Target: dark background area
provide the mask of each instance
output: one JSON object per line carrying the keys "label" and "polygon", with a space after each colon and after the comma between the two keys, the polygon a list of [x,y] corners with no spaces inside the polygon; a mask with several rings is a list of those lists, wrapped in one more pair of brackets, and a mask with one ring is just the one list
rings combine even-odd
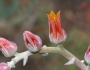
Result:
{"label": "dark background area", "polygon": [[[64,47],[72,53],[81,60],[85,59],[84,58],[84,54],[87,48],[90,43],[90,0],[0,0],[0,36],[12,41],[16,43],[18,47],[18,52],[22,52],[27,50],[27,48],[25,46],[23,38],[23,35],[22,35],[25,30],[28,30],[34,33],[35,34],[39,35],[42,39],[43,43],[43,45],[52,46],[56,46],[49,41],[48,32],[48,24],[47,15],[45,14],[49,14],[51,10],[55,12],[56,13],[59,11],[61,11],[61,18],[63,27],[65,30],[67,34],[67,38],[65,42],[63,42]],[[15,68],[11,70],[72,70],[70,69],[76,70],[80,70],[79,68],[74,65],[66,66],[63,65],[69,60],[66,59],[62,56],[58,54],[49,54],[48,56],[44,57],[38,54],[30,56],[28,61],[26,65],[27,66],[23,66],[23,61],[21,61],[17,63]],[[7,62],[11,60],[11,58],[5,58],[1,52],[0,53],[0,62],[4,62],[3,61]]]}

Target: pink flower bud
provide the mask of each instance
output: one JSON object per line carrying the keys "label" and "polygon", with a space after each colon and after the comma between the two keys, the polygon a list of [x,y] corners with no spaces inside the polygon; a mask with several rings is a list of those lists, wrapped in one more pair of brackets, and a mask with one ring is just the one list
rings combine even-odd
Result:
{"label": "pink flower bud", "polygon": [[86,52],[85,51],[85,55],[84,58],[87,63],[90,64],[90,44]]}
{"label": "pink flower bud", "polygon": [[26,47],[31,51],[29,52],[34,52],[39,51],[42,45],[42,41],[39,36],[36,35],[28,31],[25,31],[23,34],[24,39]]}
{"label": "pink flower bud", "polygon": [[0,62],[0,70],[11,70],[7,63],[2,62],[1,64]]}
{"label": "pink flower bud", "polygon": [[14,42],[8,41],[8,40],[4,38],[0,38],[0,49],[4,55],[4,56],[9,57],[13,56],[17,50],[17,46]]}
{"label": "pink flower bud", "polygon": [[60,10],[56,15],[52,10],[50,14],[47,14],[48,18],[49,28],[49,37],[50,41],[56,44],[63,43],[61,42],[65,41],[66,37],[67,37],[66,33],[62,27],[62,25],[60,17]]}

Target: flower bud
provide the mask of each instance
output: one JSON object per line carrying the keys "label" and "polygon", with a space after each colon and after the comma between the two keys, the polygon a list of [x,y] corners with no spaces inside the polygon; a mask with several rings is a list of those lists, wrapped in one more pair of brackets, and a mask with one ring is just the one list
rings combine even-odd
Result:
{"label": "flower bud", "polygon": [[39,36],[36,35],[28,31],[26,31],[23,33],[23,37],[25,42],[26,47],[31,51],[29,52],[35,52],[39,51],[42,45],[42,41]]}
{"label": "flower bud", "polygon": [[61,43],[66,40],[67,35],[66,34],[66,33],[62,27],[62,23],[60,17],[60,10],[56,15],[52,10],[50,14],[47,14],[48,18],[49,28],[49,38],[51,42],[57,44]]}
{"label": "flower bud", "polygon": [[14,42],[8,41],[8,40],[4,38],[0,38],[0,48],[1,52],[5,55],[3,56],[9,57],[13,56],[17,50],[17,46]]}
{"label": "flower bud", "polygon": [[87,63],[90,64],[90,44],[86,52],[85,51],[85,55],[84,58]]}
{"label": "flower bud", "polygon": [[0,70],[11,70],[7,63],[3,62],[1,63],[0,64]]}

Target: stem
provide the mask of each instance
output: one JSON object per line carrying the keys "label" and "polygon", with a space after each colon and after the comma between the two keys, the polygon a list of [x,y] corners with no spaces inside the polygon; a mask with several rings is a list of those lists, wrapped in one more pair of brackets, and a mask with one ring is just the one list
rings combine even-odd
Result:
{"label": "stem", "polygon": [[[55,47],[48,47],[44,45],[40,50],[39,54],[40,53],[56,53],[60,54],[69,60],[73,60],[71,59],[75,58],[74,64],[80,68],[82,70],[90,70],[89,68],[90,68],[90,65],[88,69],[88,67],[85,66],[87,65],[84,64],[77,58],[71,53],[65,49],[65,48],[61,46]],[[13,58],[9,63],[8,61],[8,66],[9,64],[10,68],[14,67],[16,63],[23,59],[25,58],[23,57],[27,57],[33,54],[34,53],[30,53],[30,51],[24,51],[26,52],[19,53],[14,57],[16,58]],[[26,55],[28,56],[25,56]]]}
{"label": "stem", "polygon": [[[9,67],[12,68],[14,67],[16,63],[23,59],[25,58],[23,57],[27,57],[33,54],[29,52],[31,51],[27,51],[20,53],[16,54],[15,58],[14,58],[9,62],[8,63]],[[28,56],[25,56],[26,55]]]}
{"label": "stem", "polygon": [[40,53],[56,53],[60,54],[69,60],[73,59],[74,57],[75,59],[75,60],[74,64],[80,68],[82,70],[86,70],[86,65],[84,64],[77,58],[63,47],[61,46],[57,47],[42,47],[40,51]]}
{"label": "stem", "polygon": [[86,70],[90,70],[90,65],[88,65]]}

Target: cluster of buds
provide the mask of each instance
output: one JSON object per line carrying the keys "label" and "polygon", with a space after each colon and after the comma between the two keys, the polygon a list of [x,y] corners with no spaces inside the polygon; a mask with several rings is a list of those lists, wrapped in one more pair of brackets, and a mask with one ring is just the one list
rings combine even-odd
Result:
{"label": "cluster of buds", "polygon": [[[48,18],[49,28],[49,37],[50,41],[56,44],[63,43],[61,42],[65,41],[66,37],[67,37],[66,33],[62,27],[62,25],[60,17],[60,10],[55,16],[55,14],[52,10],[50,14],[47,14]],[[29,52],[35,52],[39,51],[42,45],[42,41],[39,36],[36,35],[28,31],[25,31],[23,34],[24,39],[26,47],[31,51]]]}
{"label": "cluster of buds", "polygon": [[[47,14],[48,18],[49,28],[49,37],[50,41],[56,44],[63,43],[61,42],[65,41],[66,37],[66,33],[62,27],[62,25],[60,17],[60,10],[56,15],[52,10],[50,14]],[[40,37],[34,34],[29,31],[25,31],[23,34],[23,36],[25,43],[26,46],[30,52],[35,52],[39,51],[42,46],[42,41]],[[6,57],[10,57],[14,55],[17,50],[17,45],[15,43],[8,40],[4,38],[0,38],[0,49],[2,52]]]}
{"label": "cluster of buds", "polygon": [[[49,37],[50,41],[56,44],[63,43],[61,42],[65,41],[66,37],[66,34],[63,28],[62,29],[62,25],[60,17],[60,10],[55,16],[55,14],[52,10],[50,14],[47,14],[48,18],[49,26]],[[42,46],[42,42],[41,38],[37,35],[34,34],[29,31],[25,31],[23,34],[24,41],[27,48],[31,53],[35,53],[40,51],[40,49]],[[2,53],[3,53],[5,57],[10,57],[14,55],[15,55],[15,54],[17,50],[17,45],[15,43],[8,40],[4,38],[0,38],[0,49]],[[0,63],[0,70],[10,70],[10,68],[7,63]],[[43,52],[42,55],[44,55]]]}
{"label": "cluster of buds", "polygon": [[[66,37],[67,37],[66,33],[62,27],[62,25],[60,17],[60,10],[55,16],[55,14],[52,10],[50,14],[47,14],[48,18],[49,28],[49,37],[50,41],[56,44],[63,43],[61,42],[65,41]],[[25,31],[23,34],[24,39],[26,47],[31,51],[29,52],[35,52],[39,51],[42,45],[42,41],[39,36],[36,35],[28,31]]]}
{"label": "cluster of buds", "polygon": [[[67,36],[65,31],[62,27],[62,23],[60,17],[60,10],[56,15],[52,10],[50,14],[47,14],[49,27],[49,38],[52,43],[59,44],[66,40]],[[35,53],[39,52],[42,46],[42,42],[41,38],[37,35],[34,34],[29,31],[25,31],[23,34],[24,41],[27,48],[31,53]],[[0,49],[2,53],[3,53],[5,57],[10,57],[14,55],[15,55],[15,54],[17,50],[17,45],[15,43],[8,40],[4,38],[0,38]],[[86,62],[89,64],[90,64],[90,46],[89,46],[86,52],[84,57]],[[0,64],[0,70],[11,70],[8,64],[3,62],[1,63]]]}

